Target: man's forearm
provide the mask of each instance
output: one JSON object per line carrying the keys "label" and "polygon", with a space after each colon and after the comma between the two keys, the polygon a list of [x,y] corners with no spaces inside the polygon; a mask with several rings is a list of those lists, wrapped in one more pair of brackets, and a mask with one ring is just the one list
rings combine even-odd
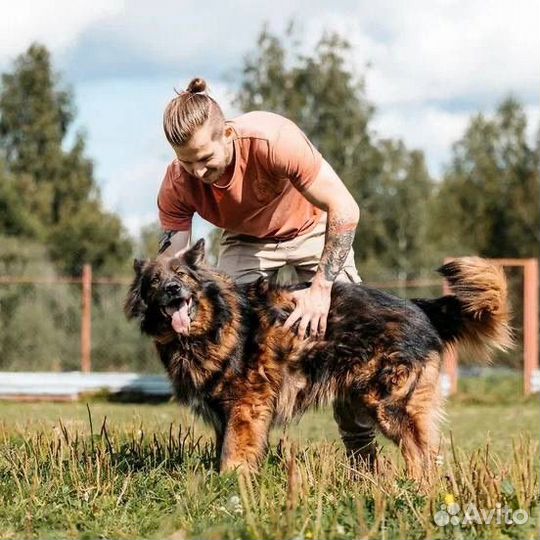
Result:
{"label": "man's forearm", "polygon": [[313,280],[314,284],[331,287],[333,282],[341,271],[348,254],[351,249],[358,220],[358,210],[342,213],[329,212],[326,232],[325,243],[318,269]]}
{"label": "man's forearm", "polygon": [[159,242],[159,249],[158,253],[161,255],[172,256],[176,253],[188,247],[190,242],[191,232],[189,231],[179,231],[163,230]]}

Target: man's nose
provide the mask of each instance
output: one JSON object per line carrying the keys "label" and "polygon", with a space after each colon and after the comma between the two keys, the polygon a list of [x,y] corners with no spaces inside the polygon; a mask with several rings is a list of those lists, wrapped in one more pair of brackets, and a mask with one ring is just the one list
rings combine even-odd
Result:
{"label": "man's nose", "polygon": [[207,168],[205,167],[198,167],[193,169],[193,175],[197,178],[202,179],[204,176],[207,170]]}

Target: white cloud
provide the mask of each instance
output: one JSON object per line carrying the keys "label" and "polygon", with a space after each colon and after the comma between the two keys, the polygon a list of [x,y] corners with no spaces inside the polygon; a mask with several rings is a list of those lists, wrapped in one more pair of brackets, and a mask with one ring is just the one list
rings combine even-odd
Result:
{"label": "white cloud", "polygon": [[540,117],[538,102],[540,37],[537,26],[540,15],[540,4],[535,0],[420,0],[380,0],[376,2],[365,0],[310,0],[262,2],[243,0],[196,2],[192,0],[155,0],[151,2],[112,0],[39,2],[25,0],[3,3],[0,24],[0,67],[35,40],[43,41],[66,66],[66,78],[77,72],[75,91],[80,112],[77,122],[88,130],[88,154],[97,160],[96,171],[107,207],[120,213],[132,231],[155,218],[155,195],[171,154],[161,133],[161,114],[174,86],[181,88],[194,75],[207,76],[217,100],[222,104],[228,117],[236,113],[230,103],[232,86],[219,78],[242,65],[242,56],[255,48],[255,39],[266,20],[272,29],[281,33],[292,16],[299,22],[309,52],[324,29],[334,29],[347,36],[353,46],[350,60],[360,74],[366,74],[367,96],[378,107],[373,126],[382,137],[402,137],[408,146],[424,150],[432,173],[438,174],[450,155],[450,145],[461,136],[471,114],[480,111],[490,114],[498,102],[510,92],[523,102],[529,119],[529,136],[534,138]]}
{"label": "white cloud", "polygon": [[424,150],[429,168],[432,174],[439,176],[443,167],[449,158],[449,152],[452,144],[462,136],[469,120],[469,115],[465,113],[453,113],[437,108],[428,106],[405,109],[399,108],[383,108],[376,116],[373,124],[378,135],[382,137],[397,138],[403,139],[408,148]]}
{"label": "white cloud", "polygon": [[467,0],[411,0],[406,3],[384,1],[377,4],[362,2],[352,14],[334,13],[323,19],[309,21],[310,34],[319,35],[323,28],[333,28],[348,36],[354,47],[353,57],[356,67],[363,71],[364,66],[369,62],[368,92],[378,104],[417,103],[423,101],[449,101],[463,99],[481,101],[513,92],[527,97],[536,96],[540,80],[538,65],[540,53],[540,34],[537,27],[540,16],[540,4],[535,0],[519,0],[510,4],[505,0]]}
{"label": "white cloud", "polygon": [[17,0],[2,2],[0,22],[0,65],[4,65],[26,49],[32,42],[37,41],[44,43],[53,53],[60,53],[73,46],[76,40],[87,27],[106,18],[118,13],[123,9],[124,4],[123,0],[94,0],[90,2],[81,0],[57,0],[51,1]]}

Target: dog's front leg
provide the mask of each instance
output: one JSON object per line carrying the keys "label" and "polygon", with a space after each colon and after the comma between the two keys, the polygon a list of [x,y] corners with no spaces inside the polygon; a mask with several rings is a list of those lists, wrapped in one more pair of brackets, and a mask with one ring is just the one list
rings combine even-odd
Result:
{"label": "dog's front leg", "polygon": [[268,443],[268,435],[272,418],[271,409],[266,406],[256,406],[252,403],[236,404],[230,414],[226,425],[221,453],[220,468],[220,473],[236,470],[252,472],[256,471],[265,454]]}
{"label": "dog's front leg", "polygon": [[220,464],[224,438],[224,427],[221,423],[220,425],[214,425],[215,439],[215,464],[219,469]]}

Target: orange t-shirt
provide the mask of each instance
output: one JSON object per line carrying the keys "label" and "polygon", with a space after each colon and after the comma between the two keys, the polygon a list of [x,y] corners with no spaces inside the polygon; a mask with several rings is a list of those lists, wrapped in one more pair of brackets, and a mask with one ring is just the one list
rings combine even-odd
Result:
{"label": "orange t-shirt", "polygon": [[315,207],[301,194],[316,178],[322,163],[322,157],[305,135],[293,122],[276,114],[265,112],[249,112],[226,123],[233,128],[234,161],[232,178],[225,186],[208,185],[188,174],[176,159],[168,167],[158,195],[159,217],[163,230],[184,231],[191,229],[192,217],[195,212],[214,225],[242,235],[263,239],[287,240],[310,231],[320,219],[322,211]]}

